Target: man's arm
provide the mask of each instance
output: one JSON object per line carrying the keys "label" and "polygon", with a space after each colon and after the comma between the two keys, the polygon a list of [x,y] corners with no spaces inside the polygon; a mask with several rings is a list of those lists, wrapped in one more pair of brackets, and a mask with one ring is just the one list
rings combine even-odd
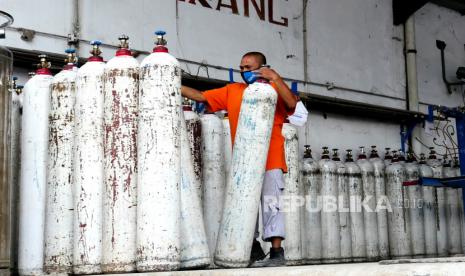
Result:
{"label": "man's arm", "polygon": [[190,87],[184,86],[182,84],[181,88],[181,92],[182,96],[198,102],[206,102],[206,99],[204,95],[198,90]]}
{"label": "man's arm", "polygon": [[297,102],[296,98],[291,91],[287,85],[282,79],[278,73],[272,69],[266,67],[262,67],[262,68],[258,70],[260,76],[273,82],[276,86],[277,93],[278,93],[285,103],[288,110],[293,110],[296,106]]}

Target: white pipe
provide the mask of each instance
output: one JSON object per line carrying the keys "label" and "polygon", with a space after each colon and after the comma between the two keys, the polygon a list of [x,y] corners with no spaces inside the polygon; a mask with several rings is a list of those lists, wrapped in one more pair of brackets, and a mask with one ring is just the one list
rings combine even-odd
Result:
{"label": "white pipe", "polygon": [[408,94],[408,110],[415,111],[419,111],[418,85],[417,76],[416,53],[415,31],[415,27],[414,14],[407,19],[404,26],[405,40],[406,72],[407,76]]}
{"label": "white pipe", "polygon": [[[411,15],[407,20],[404,25],[405,52],[406,68],[407,85],[408,103],[407,109],[411,111],[419,111],[418,79],[417,78],[416,50],[415,31],[415,24],[414,15]],[[414,138],[421,138],[420,128],[416,127],[413,131],[412,136],[412,143],[413,151],[419,154],[422,149],[422,145]]]}

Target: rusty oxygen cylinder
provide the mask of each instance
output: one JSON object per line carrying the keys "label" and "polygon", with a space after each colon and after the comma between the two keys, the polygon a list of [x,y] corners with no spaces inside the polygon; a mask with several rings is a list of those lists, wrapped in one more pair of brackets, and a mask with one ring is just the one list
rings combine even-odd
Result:
{"label": "rusty oxygen cylinder", "polygon": [[49,118],[49,154],[47,176],[47,193],[45,227],[44,271],[48,273],[72,273],[74,203],[73,192],[73,158],[74,136],[74,103],[76,91],[76,66],[77,60],[74,49],[67,49],[66,52],[68,56],[63,70],[56,75],[52,81],[51,100]]}
{"label": "rusty oxygen cylinder", "polygon": [[137,198],[137,131],[139,68],[137,60],[132,57],[128,42],[129,37],[123,35],[119,37],[120,45],[115,56],[108,61],[104,69],[104,173],[103,212],[102,261],[101,269],[103,273],[133,272],[136,268],[136,220]]}
{"label": "rusty oxygen cylinder", "polygon": [[74,160],[73,164],[74,170],[74,209],[75,213],[74,220],[73,273],[78,274],[97,274],[101,272],[102,248],[103,196],[104,184],[104,130],[103,126],[104,118],[103,102],[104,98],[103,84],[103,77],[105,65],[99,47],[101,41],[91,41],[92,48],[91,55],[83,66],[77,71],[75,109],[75,135]]}

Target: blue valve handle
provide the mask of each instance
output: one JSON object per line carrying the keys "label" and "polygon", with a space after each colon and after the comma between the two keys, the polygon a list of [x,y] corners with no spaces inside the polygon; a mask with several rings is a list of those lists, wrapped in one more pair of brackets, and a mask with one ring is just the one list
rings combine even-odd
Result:
{"label": "blue valve handle", "polygon": [[22,89],[25,87],[22,85],[17,85],[16,89],[17,88],[18,89]]}
{"label": "blue valve handle", "polygon": [[102,42],[98,40],[92,40],[91,42],[90,40],[90,45],[97,45],[98,46],[102,44]]}
{"label": "blue valve handle", "polygon": [[69,48],[65,50],[65,53],[70,54],[71,54],[76,52],[76,50],[72,48]]}
{"label": "blue valve handle", "polygon": [[17,76],[13,76],[12,79],[14,81],[18,80],[18,77]]}
{"label": "blue valve handle", "polygon": [[162,36],[166,35],[166,32],[162,30],[158,30],[154,33],[158,36]]}

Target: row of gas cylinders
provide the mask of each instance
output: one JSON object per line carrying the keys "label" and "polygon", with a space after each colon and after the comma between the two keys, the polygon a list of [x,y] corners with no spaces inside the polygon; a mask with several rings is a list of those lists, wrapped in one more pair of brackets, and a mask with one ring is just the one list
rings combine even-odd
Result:
{"label": "row of gas cylinders", "polygon": [[[40,275],[44,273],[66,273],[87,274],[144,271],[164,271],[205,267],[214,267],[213,261],[225,267],[244,267],[248,265],[270,137],[277,95],[269,83],[257,82],[249,86],[244,93],[239,121],[233,155],[228,120],[213,114],[204,114],[200,117],[186,105],[183,112],[181,93],[181,69],[178,61],[168,53],[163,32],[158,32],[155,51],[139,64],[131,55],[127,36],[121,36],[119,49],[114,57],[105,63],[100,56],[99,41],[93,41],[92,55],[82,67],[77,68],[74,50],[67,50],[67,63],[62,71],[52,77],[46,56],[42,55],[37,70],[24,86],[21,99],[19,86],[12,94],[12,111],[10,121],[13,212],[18,215],[14,224],[12,253],[13,265],[21,275]],[[228,173],[230,169],[235,171],[234,175]],[[236,245],[233,251],[230,244]]]}
{"label": "row of gas cylinders", "polygon": [[[394,157],[387,152],[383,161],[379,156],[374,146],[368,159],[363,149],[355,162],[350,149],[343,163],[335,150],[331,157],[327,148],[323,148],[323,153],[319,161],[313,160],[310,148],[306,146],[304,157],[300,165],[300,179],[295,178],[293,183],[300,183],[287,188],[287,193],[296,195],[297,199],[290,198],[297,206],[301,206],[297,214],[290,213],[295,219],[303,218],[301,229],[287,227],[289,237],[300,237],[301,244],[296,240],[291,242],[293,246],[286,251],[288,262],[305,263],[325,263],[375,261],[385,259],[417,258],[426,257],[447,256],[464,253],[465,247],[465,238],[462,193],[461,189],[431,187],[418,185],[418,177],[433,177],[437,178],[461,176],[458,165],[451,166],[449,161],[440,162],[433,149],[427,159],[422,153],[419,163],[410,152],[406,160],[401,153],[394,152]],[[299,194],[305,194],[305,202],[299,198]],[[291,167],[289,177],[293,177]],[[286,143],[286,152],[290,151]],[[285,245],[290,242],[286,238]]]}
{"label": "row of gas cylinders", "polygon": [[[221,119],[214,114],[205,114],[200,117],[187,106],[181,111],[180,81],[181,73],[179,63],[168,53],[162,33],[158,33],[157,44],[153,53],[139,65],[128,50],[128,38],[123,35],[116,56],[106,63],[101,59],[97,41],[87,63],[77,70],[73,51],[68,51],[68,63],[62,71],[53,77],[48,69],[50,65],[43,55],[36,74],[25,84],[22,101],[14,96],[11,120],[12,169],[13,185],[18,221],[13,255],[20,275],[36,275],[44,272],[85,274],[142,271],[161,271],[214,266],[213,262],[226,267],[243,267],[248,265],[266,159],[267,147],[270,136],[274,106],[242,105],[236,142],[232,153],[228,119]],[[297,130],[291,124],[284,124],[283,131],[286,143],[286,160],[290,171],[285,176],[286,222],[285,256],[290,264],[354,261],[455,254],[450,246],[457,246],[463,239],[450,234],[462,233],[461,208],[449,209],[452,193],[445,189],[420,187],[414,184],[425,166],[403,160],[395,155],[390,165],[380,168],[383,163],[361,156],[357,162],[351,161],[351,152],[343,163],[326,151],[319,162],[313,161],[310,150],[306,150],[303,161],[299,162]],[[259,83],[248,86],[259,101],[276,103],[276,93]],[[253,131],[246,132],[241,124],[241,116],[258,117],[256,112],[266,115],[266,122],[253,125]],[[410,208],[392,202],[404,202],[405,197],[426,202],[430,208]],[[448,169],[439,162],[432,169],[448,175]],[[22,102],[22,117],[18,123],[20,102]],[[429,251],[432,239],[437,246]],[[387,201],[391,203],[392,211],[385,207]],[[262,100],[272,94],[274,100]],[[369,213],[364,206],[376,211]],[[416,237],[423,232],[423,239]]]}

